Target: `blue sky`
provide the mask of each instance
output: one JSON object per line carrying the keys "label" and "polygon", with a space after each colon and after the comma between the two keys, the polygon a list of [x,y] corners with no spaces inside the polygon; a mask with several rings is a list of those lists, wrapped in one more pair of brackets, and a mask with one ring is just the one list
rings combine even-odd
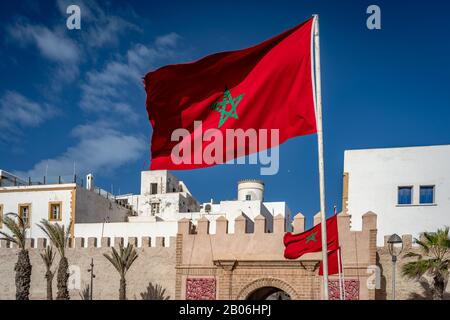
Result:
{"label": "blue sky", "polygon": [[[321,33],[325,160],[327,203],[329,210],[335,204],[340,208],[344,149],[444,144],[450,143],[449,121],[450,117],[450,50],[448,16],[450,5],[440,1],[415,2],[409,1],[229,1],[225,2],[175,1],[40,1],[22,0],[18,1],[2,1],[0,15],[0,168],[42,180],[48,163],[48,174],[65,176],[73,173],[74,165],[78,176],[93,172],[99,186],[117,193],[139,192],[140,171],[149,167],[149,144],[151,132],[145,109],[145,95],[140,78],[148,71],[166,64],[190,61],[215,52],[244,48],[265,40],[307,19],[314,13],[320,13]],[[225,165],[191,171],[174,172],[185,181],[199,201],[235,199],[237,180],[244,178],[262,178],[266,183],[266,201],[286,201],[294,212],[300,211],[309,217],[319,210],[316,137],[312,135],[291,140],[280,147],[280,170],[278,175],[259,177],[259,167],[254,165],[236,166]],[[67,30],[65,9],[69,3],[81,5],[81,30]],[[372,3],[381,7],[382,30],[366,29],[366,9]]]}

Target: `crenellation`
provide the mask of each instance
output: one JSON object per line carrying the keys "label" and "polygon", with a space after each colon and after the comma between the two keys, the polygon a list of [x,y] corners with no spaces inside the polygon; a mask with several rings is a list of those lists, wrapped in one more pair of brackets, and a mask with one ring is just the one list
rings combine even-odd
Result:
{"label": "crenellation", "polygon": [[47,246],[47,238],[38,238],[37,241],[37,249],[45,249]]}
{"label": "crenellation", "polygon": [[75,240],[75,247],[76,249],[80,248],[84,248],[85,240],[84,238],[80,237],[76,237]]}
{"label": "crenellation", "polygon": [[197,225],[197,233],[200,234],[209,234],[209,230],[210,222],[207,218],[203,216],[203,217],[198,220]]}
{"label": "crenellation", "polygon": [[227,234],[228,232],[228,221],[223,215],[216,220],[216,234],[221,234],[219,235]]}
{"label": "crenellation", "polygon": [[[99,243],[98,238],[94,237],[85,238],[81,237],[77,237],[68,242],[73,243],[73,246],[68,245],[68,249],[72,251],[83,249],[102,248],[107,248],[111,247],[111,243],[114,241],[116,246],[125,242],[123,237],[118,237],[113,238],[107,237],[102,237]],[[139,242],[139,237],[131,237],[127,238],[127,243],[139,248],[149,248],[153,247],[166,248],[175,247],[177,237],[167,237],[162,236],[158,237],[141,237]],[[46,248],[51,243],[45,238],[27,238],[25,241],[25,248],[31,251],[35,250],[40,251]],[[17,249],[18,246],[6,240],[0,240],[0,249]]]}
{"label": "crenellation", "polygon": [[172,236],[170,237],[169,238],[169,243],[165,242],[165,247],[176,247],[176,243],[177,237]]}
{"label": "crenellation", "polygon": [[164,247],[165,245],[165,238],[163,237],[156,237],[155,244],[156,247]]}
{"label": "crenellation", "polygon": [[300,212],[298,212],[295,216],[292,223],[293,231],[295,233],[301,233],[305,231],[305,219],[304,215]]}
{"label": "crenellation", "polygon": [[88,240],[88,248],[96,248],[97,246],[97,238],[95,237],[89,237]]}
{"label": "crenellation", "polygon": [[32,238],[29,238],[25,239],[25,248],[28,249],[34,248],[35,241],[36,240]]}
{"label": "crenellation", "polygon": [[128,240],[128,244],[130,245],[134,245],[132,246],[138,247],[138,238],[136,237],[129,237]]}
{"label": "crenellation", "polygon": [[362,215],[362,230],[373,230],[377,228],[377,218],[376,214],[370,211]]}
{"label": "crenellation", "polygon": [[266,228],[267,222],[265,217],[261,215],[259,215],[254,218],[255,222],[254,233],[257,234],[262,234],[266,232]]}
{"label": "crenellation", "polygon": [[236,218],[235,221],[235,234],[245,234],[247,229],[247,218],[243,217],[245,216],[241,214],[241,215]]}
{"label": "crenellation", "polygon": [[404,234],[406,235],[402,235],[403,246],[403,250],[408,250],[412,248],[413,244],[413,238],[411,234]]}
{"label": "crenellation", "polygon": [[314,216],[313,221],[313,225],[315,226],[321,223],[321,212],[317,212]]}
{"label": "crenellation", "polygon": [[191,220],[186,218],[181,218],[183,219],[178,220],[178,233],[183,234],[187,234],[185,235],[191,234],[192,226],[192,222]]}
{"label": "crenellation", "polygon": [[279,214],[275,216],[273,222],[273,233],[285,233],[286,225],[284,216],[280,214]]}
{"label": "crenellation", "polygon": [[124,243],[124,238],[122,237],[115,237],[114,240],[114,246],[116,249],[120,247],[122,245],[123,247]]}
{"label": "crenellation", "polygon": [[111,247],[111,239],[108,237],[102,237],[101,240],[101,246],[102,248],[106,248]]}
{"label": "crenellation", "polygon": [[0,240],[0,248],[5,249],[10,247],[10,245],[9,241],[5,240]]}
{"label": "crenellation", "polygon": [[151,242],[151,237],[142,237],[141,246],[142,248],[146,248],[151,247],[152,241]]}

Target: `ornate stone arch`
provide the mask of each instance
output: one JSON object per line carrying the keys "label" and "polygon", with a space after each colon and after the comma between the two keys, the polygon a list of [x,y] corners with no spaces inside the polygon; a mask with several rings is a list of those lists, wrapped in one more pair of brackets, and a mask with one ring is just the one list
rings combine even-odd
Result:
{"label": "ornate stone arch", "polygon": [[273,278],[269,278],[261,278],[253,281],[244,286],[239,293],[236,298],[238,300],[244,300],[253,292],[258,289],[265,287],[274,287],[284,291],[290,296],[292,300],[298,300],[299,298],[297,293],[293,287],[289,284],[281,279]]}

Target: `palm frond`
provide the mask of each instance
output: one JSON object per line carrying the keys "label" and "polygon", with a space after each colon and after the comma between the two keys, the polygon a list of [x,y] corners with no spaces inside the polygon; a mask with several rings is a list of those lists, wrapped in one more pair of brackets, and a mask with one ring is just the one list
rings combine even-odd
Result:
{"label": "palm frond", "polygon": [[9,241],[18,245],[22,250],[25,249],[26,230],[26,226],[25,226],[21,217],[15,213],[7,213],[3,219],[3,223],[10,232],[10,234],[5,233],[7,232],[0,231],[1,238],[0,239]]}
{"label": "palm frond", "polygon": [[414,252],[407,252],[409,253],[405,253],[404,256],[405,257],[417,257],[419,259],[423,258],[422,257],[422,255]]}
{"label": "palm frond", "polygon": [[404,276],[411,279],[418,279],[422,277],[429,270],[430,266],[431,265],[430,260],[417,260],[419,261],[414,261],[406,263],[403,267],[402,270],[403,277]]}
{"label": "palm frond", "polygon": [[121,244],[118,251],[113,247],[110,254],[105,253],[104,255],[107,260],[113,265],[120,275],[124,277],[131,266],[138,257],[138,255],[133,245],[129,244],[125,247]]}
{"label": "palm frond", "polygon": [[51,270],[50,269],[54,261],[54,259],[56,255],[56,253],[54,253],[52,248],[51,246],[47,246],[44,250],[44,251],[40,253],[40,255],[45,265],[47,270]]}
{"label": "palm frond", "polygon": [[60,254],[61,257],[65,257],[65,250],[68,245],[70,236],[70,232],[71,222],[65,230],[64,226],[57,223],[54,224],[49,222],[48,220],[42,219],[40,224],[38,224],[39,228],[45,233],[52,243],[56,248]]}

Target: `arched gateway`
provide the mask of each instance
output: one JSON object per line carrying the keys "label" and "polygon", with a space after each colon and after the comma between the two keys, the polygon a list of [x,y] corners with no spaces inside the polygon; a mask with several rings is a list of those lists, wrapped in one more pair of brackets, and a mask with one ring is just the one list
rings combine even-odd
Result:
{"label": "arched gateway", "polygon": [[237,296],[237,300],[259,300],[274,299],[280,298],[284,300],[291,299],[298,299],[298,296],[294,288],[287,283],[279,279],[273,278],[264,278],[253,281],[244,287]]}

